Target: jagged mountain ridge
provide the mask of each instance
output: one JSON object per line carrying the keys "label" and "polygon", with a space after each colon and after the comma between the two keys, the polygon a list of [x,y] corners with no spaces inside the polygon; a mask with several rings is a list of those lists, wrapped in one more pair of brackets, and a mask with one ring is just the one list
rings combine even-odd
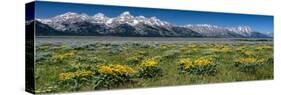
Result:
{"label": "jagged mountain ridge", "polygon": [[254,37],[252,38],[256,37],[260,38],[261,37],[269,37],[269,35],[263,34],[255,31],[250,28],[252,27],[246,26],[230,27],[222,27],[214,25],[206,24],[197,24],[193,25],[189,24],[190,25],[186,25],[183,27],[190,28],[192,30],[197,32],[208,37]]}
{"label": "jagged mountain ridge", "polygon": [[148,18],[143,16],[135,16],[131,15],[127,10],[118,16],[110,18],[106,16],[102,13],[98,13],[92,16],[85,14],[81,14],[70,12],[46,19],[37,19],[33,22],[38,22],[36,27],[39,27],[36,34],[42,36],[49,36],[48,32],[45,32],[49,29],[52,31],[51,34],[55,34],[54,31],[58,32],[57,35],[74,35],[101,36],[134,36],[157,37],[253,37],[253,35],[256,37],[268,37],[267,35],[257,32],[253,31],[250,27],[246,26],[232,27],[226,28],[228,27],[221,27],[213,25],[203,24],[193,25],[177,26],[161,20],[156,17],[152,17]]}

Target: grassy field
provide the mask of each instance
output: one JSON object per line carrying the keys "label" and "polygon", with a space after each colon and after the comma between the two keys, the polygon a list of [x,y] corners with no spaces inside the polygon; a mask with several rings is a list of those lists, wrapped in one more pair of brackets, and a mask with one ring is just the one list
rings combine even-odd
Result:
{"label": "grassy field", "polygon": [[45,42],[36,46],[35,83],[36,93],[66,92],[77,91],[102,90],[112,89],[135,88],[165,86],[185,85],[196,84],[214,83],[259,80],[264,80],[273,79],[273,43],[237,43],[233,42],[229,43],[159,43],[137,43],[133,42],[115,43],[99,43],[99,42],[81,45],[71,45],[62,43],[58,44],[49,43]]}

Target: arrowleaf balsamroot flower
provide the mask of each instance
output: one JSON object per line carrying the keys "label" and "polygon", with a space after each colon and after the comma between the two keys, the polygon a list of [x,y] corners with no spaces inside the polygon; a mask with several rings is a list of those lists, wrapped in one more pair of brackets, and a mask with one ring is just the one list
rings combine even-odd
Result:
{"label": "arrowleaf balsamroot flower", "polygon": [[77,70],[79,71],[71,72],[62,73],[59,75],[59,79],[62,80],[66,80],[71,79],[75,77],[81,77],[90,75],[94,74],[94,72],[87,70]]}
{"label": "arrowleaf balsamroot flower", "polygon": [[248,64],[253,63],[257,61],[255,58],[249,57],[247,58],[239,58],[236,62],[243,64]]}
{"label": "arrowleaf balsamroot flower", "polygon": [[157,58],[149,58],[151,59],[144,60],[141,64],[140,66],[143,67],[154,67],[158,65],[159,64],[159,60],[158,62]]}
{"label": "arrowleaf balsamroot flower", "polygon": [[134,69],[126,65],[116,64],[110,64],[106,65],[99,65],[98,68],[99,68],[98,71],[99,73],[106,74],[118,75],[121,74],[128,74],[136,72]]}
{"label": "arrowleaf balsamroot flower", "polygon": [[213,63],[213,59],[212,58],[207,56],[205,56],[197,58],[194,62],[195,65],[200,65],[198,66],[211,64]]}
{"label": "arrowleaf balsamroot flower", "polygon": [[186,58],[184,59],[180,59],[178,63],[179,65],[183,65],[185,69],[187,69],[194,66],[192,60],[190,58]]}

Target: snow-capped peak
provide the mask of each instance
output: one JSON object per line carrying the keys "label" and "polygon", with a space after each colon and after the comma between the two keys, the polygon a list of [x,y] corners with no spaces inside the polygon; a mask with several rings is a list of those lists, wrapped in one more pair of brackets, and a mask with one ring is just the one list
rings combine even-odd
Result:
{"label": "snow-capped peak", "polygon": [[216,25],[206,24],[189,24],[187,25],[183,26],[185,27],[189,27],[187,28],[194,27],[200,27],[213,28],[222,28]]}
{"label": "snow-capped peak", "polygon": [[128,11],[126,11],[122,13],[117,17],[115,18],[123,21],[126,21],[134,19],[134,15],[133,17]]}
{"label": "snow-capped peak", "polygon": [[241,34],[245,36],[252,34],[250,33],[253,32],[253,31],[250,26],[239,26],[237,27],[232,27],[226,28],[230,31],[231,31],[235,32],[239,34]]}
{"label": "snow-capped peak", "polygon": [[84,13],[80,14],[71,12],[67,12],[67,13],[56,16],[50,19],[54,22],[60,22],[58,23],[66,22],[73,23],[77,22],[86,21],[92,18],[88,15]]}
{"label": "snow-capped peak", "polygon": [[183,26],[199,33],[204,34],[208,36],[213,36],[218,34],[221,35],[225,35],[227,30],[228,29],[223,28],[225,27],[216,26],[218,25],[204,24],[190,24]]}
{"label": "snow-capped peak", "polygon": [[208,36],[216,34],[223,35],[224,35],[231,32],[232,33],[238,34],[243,36],[246,37],[251,35],[253,31],[251,28],[252,27],[247,26],[243,26],[231,27],[226,27],[214,25],[208,24],[191,24],[183,26],[191,29],[200,33],[210,35]]}
{"label": "snow-capped peak", "polygon": [[152,25],[163,26],[168,25],[168,22],[162,21],[156,17],[151,17],[150,19],[149,17],[149,22],[146,22]]}
{"label": "snow-capped peak", "polygon": [[124,11],[119,15],[115,17],[107,17],[105,14],[101,13],[97,13],[94,15],[89,15],[84,13],[80,13],[68,12],[51,18],[43,19],[36,19],[36,20],[53,28],[60,31],[76,31],[80,29],[84,29],[84,27],[86,27],[85,29],[92,28],[90,27],[94,27],[97,25],[102,28],[105,29],[110,29],[119,28],[118,26],[122,25],[123,24],[127,24],[134,27],[139,30],[144,27],[149,26],[154,27],[152,28],[157,28],[161,27],[161,29],[166,29],[173,32],[177,31],[177,32],[182,30],[183,29],[187,31],[191,30],[205,36],[210,37],[257,37],[258,34],[254,31],[252,29],[250,26],[243,26],[231,27],[219,26],[211,24],[189,24],[181,26],[171,24],[156,17],[147,17],[140,15],[133,15],[128,11]]}
{"label": "snow-capped peak", "polygon": [[64,28],[64,24],[72,24],[78,22],[86,22],[95,23],[104,24],[110,27],[112,27],[117,26],[121,24],[128,24],[132,26],[134,26],[140,24],[145,24],[159,26],[166,26],[170,25],[169,23],[165,21],[161,21],[161,20],[155,17],[146,18],[145,16],[135,16],[131,15],[129,11],[123,11],[119,16],[110,18],[110,17],[105,16],[103,13],[98,13],[92,16],[90,16],[86,14],[80,14],[72,12],[68,12],[48,19],[38,19],[38,21],[43,22],[41,23],[47,24],[57,29],[62,29]]}
{"label": "snow-capped peak", "polygon": [[77,15],[79,13],[70,12],[68,12],[66,13],[61,15]]}
{"label": "snow-capped peak", "polygon": [[126,11],[122,13],[115,19],[125,20],[129,20],[134,19],[134,16],[131,15],[130,12]]}
{"label": "snow-capped peak", "polygon": [[98,13],[96,14],[91,18],[94,19],[90,22],[93,23],[103,23],[104,24],[108,21],[109,17],[106,16],[102,13]]}
{"label": "snow-capped peak", "polygon": [[67,13],[56,16],[51,19],[64,19],[62,20],[67,19],[68,19],[80,17],[80,15],[76,13],[71,12],[67,12]]}
{"label": "snow-capped peak", "polygon": [[120,16],[131,16],[130,12],[128,11],[126,11],[122,13],[121,12]]}
{"label": "snow-capped peak", "polygon": [[206,28],[219,29],[223,29],[235,32],[245,33],[249,33],[254,31],[250,28],[252,27],[247,26],[243,26],[231,27],[224,27],[215,25],[207,24],[187,24],[189,25],[185,25],[184,27],[191,28]]}
{"label": "snow-capped peak", "polygon": [[[80,14],[72,12],[68,12],[48,19],[37,19],[37,20],[54,28],[60,30],[66,30],[71,26],[72,28],[76,25],[71,25],[79,22],[87,22],[95,24],[103,24],[107,26],[108,27],[114,27],[118,26],[122,24],[127,24],[133,26],[144,24],[146,25],[155,26],[165,27],[168,28],[172,26],[177,26],[175,25],[169,24],[168,22],[164,21],[162,21],[156,17],[146,17],[141,15],[137,16],[131,15],[130,11],[125,11],[116,17],[107,17],[105,14],[101,13],[96,13],[95,15],[91,16],[88,15],[84,13]],[[231,32],[245,36],[251,35],[252,30],[251,27],[247,26],[229,27],[225,27],[209,24],[189,24],[182,27],[184,27],[199,32],[197,33],[207,34],[211,36],[215,34],[226,35],[227,32]]]}
{"label": "snow-capped peak", "polygon": [[102,13],[98,13],[93,16],[93,17],[98,18],[102,18],[106,16]]}
{"label": "snow-capped peak", "polygon": [[109,19],[106,24],[111,26],[115,26],[121,24],[128,24],[132,26],[134,26],[140,24],[145,24],[152,25],[161,26],[168,25],[168,23],[164,21],[162,21],[158,19],[155,17],[147,18],[141,15],[142,16],[135,16],[131,15],[129,11],[126,11],[122,13],[118,16],[114,18]]}
{"label": "snow-capped peak", "polygon": [[247,26],[238,26],[237,29],[242,32],[251,32],[252,31],[251,27]]}
{"label": "snow-capped peak", "polygon": [[79,14],[72,12],[68,12],[63,14],[56,16],[57,17],[69,17],[74,16]]}
{"label": "snow-capped peak", "polygon": [[72,12],[68,12],[51,18],[45,19],[37,19],[37,20],[54,28],[60,30],[66,30],[66,24],[72,24],[80,22],[91,21],[91,17],[88,15],[84,13],[80,14]]}

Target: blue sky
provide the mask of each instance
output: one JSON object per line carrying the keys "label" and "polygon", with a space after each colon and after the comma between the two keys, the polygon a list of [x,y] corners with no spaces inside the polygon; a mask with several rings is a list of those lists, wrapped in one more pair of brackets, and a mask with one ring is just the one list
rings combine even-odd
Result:
{"label": "blue sky", "polygon": [[142,8],[130,7],[110,6],[98,5],[86,4],[64,3],[58,3],[37,1],[35,5],[35,17],[38,18],[48,18],[68,12],[85,13],[89,15],[93,15],[99,12],[103,13],[107,16],[110,17],[114,17],[120,15],[123,11],[128,11],[133,15],[137,16],[142,15],[146,17],[150,17],[154,16],[160,19],[177,25],[196,24],[212,24],[227,27],[245,25],[252,27],[255,31],[262,32],[273,32],[273,16],[259,15],[254,15],[236,14],[222,13],[206,12],[194,11],[172,10],[162,9]]}

